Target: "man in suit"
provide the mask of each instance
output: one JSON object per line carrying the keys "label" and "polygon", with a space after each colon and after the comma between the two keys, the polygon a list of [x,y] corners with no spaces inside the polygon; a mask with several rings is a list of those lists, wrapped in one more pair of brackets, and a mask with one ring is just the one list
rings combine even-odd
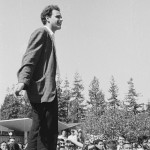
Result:
{"label": "man in suit", "polygon": [[31,36],[28,45],[27,49],[23,57],[22,61],[22,65],[18,72],[18,83],[15,88],[14,93],[15,96],[19,96],[22,90],[26,90],[25,98],[26,98],[30,101],[32,108],[32,113],[33,121],[31,129],[29,136],[27,150],[56,150],[57,141],[58,127],[58,107],[56,87],[56,83],[55,79],[58,68],[57,61],[55,45],[54,39],[54,35],[55,31],[61,29],[62,18],[59,7],[55,5],[49,5],[42,11],[41,16],[41,20],[44,26],[34,31]]}

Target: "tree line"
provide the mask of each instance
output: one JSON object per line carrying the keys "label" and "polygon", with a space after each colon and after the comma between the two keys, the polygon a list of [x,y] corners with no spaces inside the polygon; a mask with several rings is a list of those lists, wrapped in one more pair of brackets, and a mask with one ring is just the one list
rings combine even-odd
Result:
{"label": "tree line", "polygon": [[[119,134],[123,134],[129,138],[135,139],[137,137],[141,135],[150,135],[150,104],[148,103],[145,108],[143,104],[136,103],[140,96],[140,94],[136,92],[134,85],[133,78],[130,78],[128,82],[127,81],[128,86],[128,90],[123,101],[118,98],[119,93],[119,89],[117,85],[113,76],[112,77],[110,82],[110,86],[108,90],[110,96],[107,100],[104,93],[100,87],[100,83],[98,78],[94,77],[90,84],[88,93],[89,97],[88,99],[85,98],[84,94],[84,87],[82,79],[79,73],[75,73],[73,84],[72,88],[68,79],[66,77],[63,81],[59,74],[57,77],[57,84],[56,82],[57,87],[58,105],[58,117],[60,121],[68,123],[81,123],[81,127],[82,127],[85,133],[96,134],[103,135],[108,138],[115,138]],[[9,89],[3,103],[1,107],[1,118],[2,120],[18,118],[23,118],[27,117],[32,118],[32,110],[29,102],[22,97],[18,98],[15,98],[12,93],[14,87]]]}

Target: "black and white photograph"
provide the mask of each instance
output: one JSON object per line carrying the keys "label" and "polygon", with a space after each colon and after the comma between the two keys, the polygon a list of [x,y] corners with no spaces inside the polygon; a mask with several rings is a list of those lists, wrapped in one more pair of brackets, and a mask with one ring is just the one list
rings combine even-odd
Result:
{"label": "black and white photograph", "polygon": [[0,0],[0,150],[150,150],[150,40],[150,0],[50,0]]}

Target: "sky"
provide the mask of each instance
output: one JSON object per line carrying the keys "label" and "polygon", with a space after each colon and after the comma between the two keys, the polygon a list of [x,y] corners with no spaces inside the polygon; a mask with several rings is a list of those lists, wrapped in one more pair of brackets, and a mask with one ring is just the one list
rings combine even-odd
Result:
{"label": "sky", "polygon": [[107,99],[109,96],[109,91],[111,76],[113,76],[119,89],[119,98],[123,100],[128,90],[128,85],[127,83],[132,76],[134,84],[137,93],[140,93],[139,102],[147,103],[150,98],[150,18],[150,0],[71,0],[50,0],[52,1],[44,0],[0,0],[0,79],[0,104],[2,104],[8,88],[17,83],[17,78],[16,74],[21,64],[21,60],[27,46],[30,35],[36,29],[42,26],[40,18],[40,14],[44,7],[50,4],[56,4],[60,7],[63,20],[62,29],[55,34],[58,61],[62,79],[68,78],[71,87],[73,81],[75,72],[79,72],[82,78],[85,89],[85,97],[88,97],[88,90],[90,84],[95,75],[99,80],[100,84],[100,88],[105,94]]}

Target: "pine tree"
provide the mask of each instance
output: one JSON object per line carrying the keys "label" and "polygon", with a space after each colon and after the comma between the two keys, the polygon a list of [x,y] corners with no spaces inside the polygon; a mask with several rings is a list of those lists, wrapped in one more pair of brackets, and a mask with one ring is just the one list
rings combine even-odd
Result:
{"label": "pine tree", "polygon": [[64,83],[62,95],[64,102],[64,104],[66,108],[65,122],[69,123],[68,122],[70,121],[68,115],[69,117],[69,101],[71,96],[71,92],[69,82],[66,76],[66,80],[65,78]]}
{"label": "pine tree", "polygon": [[21,105],[17,98],[15,98],[13,94],[7,94],[5,98],[4,102],[1,107],[1,118],[2,120],[6,120],[11,119],[18,118],[20,112],[21,106]]}
{"label": "pine tree", "polygon": [[118,86],[116,85],[114,77],[112,76],[110,83],[111,84],[110,87],[109,92],[111,96],[110,97],[108,100],[108,101],[111,107],[112,105],[115,109],[115,107],[120,105],[120,101],[118,99]]}
{"label": "pine tree", "polygon": [[150,101],[148,101],[147,108],[146,109],[146,113],[147,111],[150,116]]}
{"label": "pine tree", "polygon": [[110,98],[108,100],[109,108],[109,112],[111,119],[112,117],[111,123],[111,127],[112,137],[113,139],[116,134],[115,129],[117,128],[118,122],[118,117],[119,119],[118,112],[118,106],[120,106],[120,102],[118,98],[118,90],[119,90],[117,85],[116,85],[114,77],[112,75],[111,79],[110,84],[109,94],[110,92]]}
{"label": "pine tree", "polygon": [[129,89],[125,99],[127,103],[127,105],[126,105],[129,110],[130,110],[135,114],[139,113],[138,108],[139,108],[143,105],[139,104],[137,104],[138,96],[139,98],[139,93],[137,93],[134,87],[133,79],[131,77],[129,81],[128,80]]}
{"label": "pine tree", "polygon": [[103,114],[105,106],[105,97],[103,93],[99,88],[99,80],[95,77],[94,77],[90,85],[89,94],[90,101],[88,103],[92,105],[92,109],[95,114],[97,117],[102,114]]}
{"label": "pine tree", "polygon": [[62,92],[62,84],[61,86],[62,82],[62,78],[61,80],[60,75],[57,75],[57,82],[56,80],[57,91],[58,105],[58,120],[64,122],[65,122],[67,113],[66,110],[67,112],[66,107],[66,102],[63,97]]}
{"label": "pine tree", "polygon": [[28,100],[25,100],[24,97],[20,97],[18,98],[14,97],[13,92],[14,88],[14,84],[12,88],[8,88],[7,94],[5,98],[4,102],[1,107],[1,119],[7,119],[22,118],[28,118],[26,117],[32,118],[31,112],[32,114],[31,106]]}
{"label": "pine tree", "polygon": [[82,84],[82,80],[79,74],[77,73],[75,73],[74,82],[74,83],[71,94],[71,99],[69,105],[69,117],[72,121],[73,122],[80,122],[84,116],[84,111],[83,107],[84,107],[82,104],[84,100],[84,96],[83,96],[82,92],[84,89],[83,85]]}

